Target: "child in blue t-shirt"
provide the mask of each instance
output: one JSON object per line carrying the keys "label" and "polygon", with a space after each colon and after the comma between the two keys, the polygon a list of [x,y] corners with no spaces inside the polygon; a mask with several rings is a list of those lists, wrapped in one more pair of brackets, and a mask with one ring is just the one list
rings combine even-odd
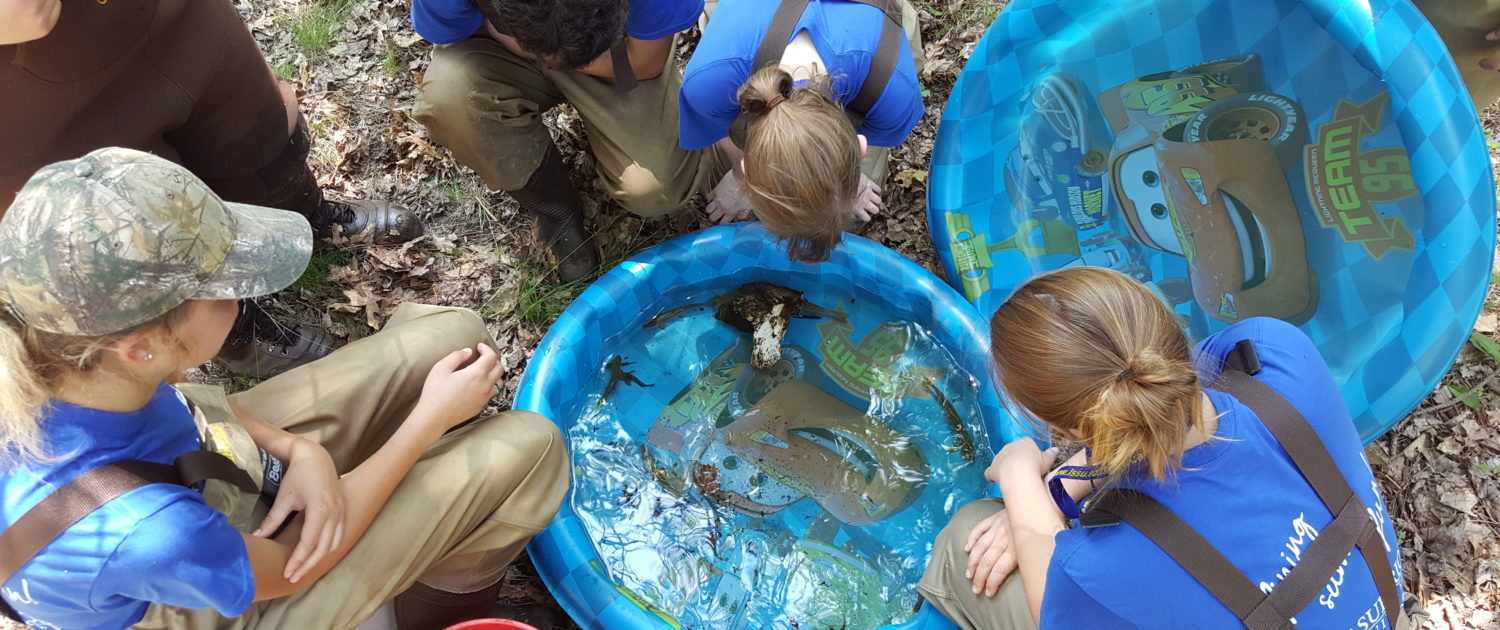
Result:
{"label": "child in blue t-shirt", "polygon": [[[924,112],[914,52],[918,51],[916,13],[904,0],[884,2],[888,9],[850,0],[810,0],[802,13],[778,62],[759,69],[752,67],[781,2],[763,0],[726,0],[719,2],[686,69],[679,98],[680,143],[685,150],[719,147],[735,166],[716,185],[707,208],[712,219],[725,223],[756,215],[772,233],[788,241],[793,259],[815,262],[826,258],[847,226],[865,222],[881,210],[880,185],[885,176],[890,148],[902,143]],[[856,112],[857,129],[845,110],[870,78],[879,53],[882,33],[888,21],[899,21],[905,32],[898,37],[894,70],[868,111]]]}
{"label": "child in blue t-shirt", "polygon": [[[1204,387],[1217,381],[1227,357],[1241,340],[1253,340],[1262,368],[1254,377],[1283,397],[1307,419],[1379,532],[1377,572],[1394,573],[1399,590],[1401,567],[1396,535],[1357,435],[1330,372],[1309,339],[1293,325],[1269,318],[1248,319],[1202,341],[1194,352],[1170,311],[1138,282],[1111,270],[1082,266],[1038,276],[1019,288],[997,311],[992,321],[992,350],[1001,387],[1022,415],[1088,447],[1068,463],[1092,468],[1109,480],[1096,492],[1088,482],[1065,481],[1067,493],[1080,500],[1090,493],[1130,488],[1155,499],[1193,528],[1265,594],[1280,584],[1334,518],[1256,413],[1229,393]],[[1161,548],[1129,524],[1071,529],[1046,485],[1053,458],[1028,438],[1005,445],[986,473],[999,483],[1003,500],[985,500],[963,507],[940,535],[920,589],[926,598],[964,628],[1174,628],[1243,628],[1242,621]],[[1355,550],[1307,607],[1293,613],[1300,628],[1401,628],[1402,611],[1386,609],[1365,556]]]}
{"label": "child in blue t-shirt", "polygon": [[[0,580],[1,611],[39,629],[123,629],[352,628],[394,597],[398,627],[428,629],[482,616],[493,606],[505,567],[556,512],[567,486],[568,462],[556,425],[536,414],[512,411],[453,428],[483,410],[503,374],[482,322],[472,311],[403,304],[380,332],[229,398],[216,386],[176,384],[183,370],[208,361],[225,341],[241,300],[281,290],[302,274],[311,250],[311,230],[300,214],[223,202],[185,168],[148,154],[116,147],[45,167],[32,177],[0,220],[0,522],[7,550],[41,545],[30,557],[9,557]],[[67,528],[54,537],[28,538],[16,523],[38,506],[87,472],[125,461],[166,470],[162,476],[92,508],[76,521],[42,518]],[[172,466],[195,457],[219,461],[238,483],[173,484]]]}

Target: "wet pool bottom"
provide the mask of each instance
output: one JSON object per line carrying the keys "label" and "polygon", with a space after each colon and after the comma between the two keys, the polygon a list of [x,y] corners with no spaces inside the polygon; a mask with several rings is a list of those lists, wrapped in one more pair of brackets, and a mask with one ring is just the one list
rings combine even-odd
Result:
{"label": "wet pool bottom", "polygon": [[614,581],[688,629],[830,628],[865,629],[911,620],[918,602],[916,585],[931,553],[931,541],[958,507],[983,494],[988,441],[978,411],[976,381],[918,325],[886,321],[880,312],[862,310],[850,303],[828,316],[792,320],[779,362],[764,371],[751,367],[750,337],[718,321],[708,309],[688,310],[608,342],[611,349],[582,414],[568,435],[576,470],[572,506],[584,523],[604,568]]}

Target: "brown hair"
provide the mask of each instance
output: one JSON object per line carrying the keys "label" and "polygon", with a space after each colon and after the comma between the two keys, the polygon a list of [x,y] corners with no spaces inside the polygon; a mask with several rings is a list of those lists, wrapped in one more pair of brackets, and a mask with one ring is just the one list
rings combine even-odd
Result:
{"label": "brown hair", "polygon": [[824,261],[839,242],[859,189],[862,154],[855,129],[833,97],[831,80],[826,75],[813,78],[806,86],[794,88],[792,76],[778,66],[769,66],[753,74],[741,88],[738,97],[741,108],[749,118],[744,149],[744,180],[747,196],[760,219],[773,234],[788,241],[790,258],[806,262]]}
{"label": "brown hair", "polygon": [[92,371],[98,368],[109,347],[122,338],[140,330],[160,328],[170,335],[186,316],[189,302],[185,302],[167,313],[144,324],[123,331],[95,337],[68,335],[47,332],[29,326],[7,308],[0,306],[0,468],[10,468],[23,461],[45,461],[51,458],[43,443],[39,420],[55,386],[67,374]]}
{"label": "brown hair", "polygon": [[1162,479],[1169,470],[1178,468],[1190,429],[1202,426],[1201,389],[1188,341],[1171,311],[1144,286],[1118,272],[1092,266],[1059,270],[1033,278],[1011,295],[992,318],[992,351],[1001,386],[1011,401],[1051,428],[1076,433],[1092,451],[1091,462],[1110,475],[1121,475],[1132,463],[1141,462],[1153,478]]}

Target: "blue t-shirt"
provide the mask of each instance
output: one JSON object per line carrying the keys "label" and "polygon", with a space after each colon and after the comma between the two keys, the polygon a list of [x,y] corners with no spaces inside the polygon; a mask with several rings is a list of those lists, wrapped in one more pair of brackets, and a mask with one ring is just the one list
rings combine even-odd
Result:
{"label": "blue t-shirt", "polygon": [[[737,95],[740,88],[749,79],[756,54],[779,3],[773,0],[722,0],[718,6],[686,68],[679,97],[680,146],[688,150],[703,149],[726,137],[731,124],[740,113]],[[847,104],[858,92],[868,74],[886,18],[879,9],[869,5],[839,0],[813,0],[808,4],[793,33],[793,37],[806,30],[830,75],[838,102]],[[921,92],[909,43],[902,33],[898,64],[885,88],[858,130],[874,146],[891,147],[899,145],[915,126],[924,111]]]}
{"label": "blue t-shirt", "polygon": [[[1334,519],[1254,412],[1223,392],[1209,391],[1210,399],[1221,414],[1216,440],[1189,450],[1176,477],[1160,483],[1144,479],[1126,484],[1155,498],[1187,522],[1266,593],[1284,578],[1315,537]],[[1243,627],[1240,620],[1163,551],[1128,524],[1113,527],[1068,530],[1057,534],[1042,607],[1041,628],[1113,628],[1190,629]],[[1379,527],[1390,565],[1376,570],[1401,572],[1395,532],[1353,425],[1328,368],[1309,339],[1299,329],[1278,320],[1255,317],[1205,339],[1198,347],[1201,373],[1212,383],[1223,359],[1241,339],[1253,339],[1264,369],[1256,377],[1283,396],[1310,421],[1332,457]],[[1391,627],[1388,615],[1362,554],[1355,550],[1314,601],[1294,618],[1300,628],[1377,630]]]}
{"label": "blue t-shirt", "polygon": [[[252,602],[256,588],[242,535],[198,493],[181,485],[151,484],[128,492],[86,516],[43,549],[3,585],[3,596],[33,627],[44,629],[120,629],[137,622],[151,602],[191,608],[211,607],[227,617],[239,616]],[[179,455],[199,448],[198,433],[185,399],[173,388],[163,384],[144,408],[132,413],[103,412],[53,401],[46,410],[42,426],[50,452],[62,459],[0,473],[0,525],[8,528],[37,502],[84,471],[115,461],[142,460],[171,464]]]}
{"label": "blue t-shirt", "polygon": [[[474,0],[412,0],[411,16],[414,29],[420,36],[435,44],[449,44],[468,38],[482,27],[485,16]],[[665,38],[687,29],[695,24],[704,7],[704,0],[630,0],[626,23],[626,33],[634,39],[649,40]]]}

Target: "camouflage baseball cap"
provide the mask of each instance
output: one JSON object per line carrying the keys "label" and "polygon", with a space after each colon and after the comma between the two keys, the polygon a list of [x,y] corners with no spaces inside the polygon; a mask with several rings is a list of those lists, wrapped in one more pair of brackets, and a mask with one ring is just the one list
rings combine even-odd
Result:
{"label": "camouflage baseball cap", "polygon": [[310,256],[312,235],[308,222],[294,212],[224,202],[186,168],[150,154],[127,149],[109,148],[41,168],[24,186],[0,221],[0,296],[26,324],[58,334],[103,335],[131,328],[163,315],[188,300],[246,298],[275,292],[293,283],[304,270]]}

